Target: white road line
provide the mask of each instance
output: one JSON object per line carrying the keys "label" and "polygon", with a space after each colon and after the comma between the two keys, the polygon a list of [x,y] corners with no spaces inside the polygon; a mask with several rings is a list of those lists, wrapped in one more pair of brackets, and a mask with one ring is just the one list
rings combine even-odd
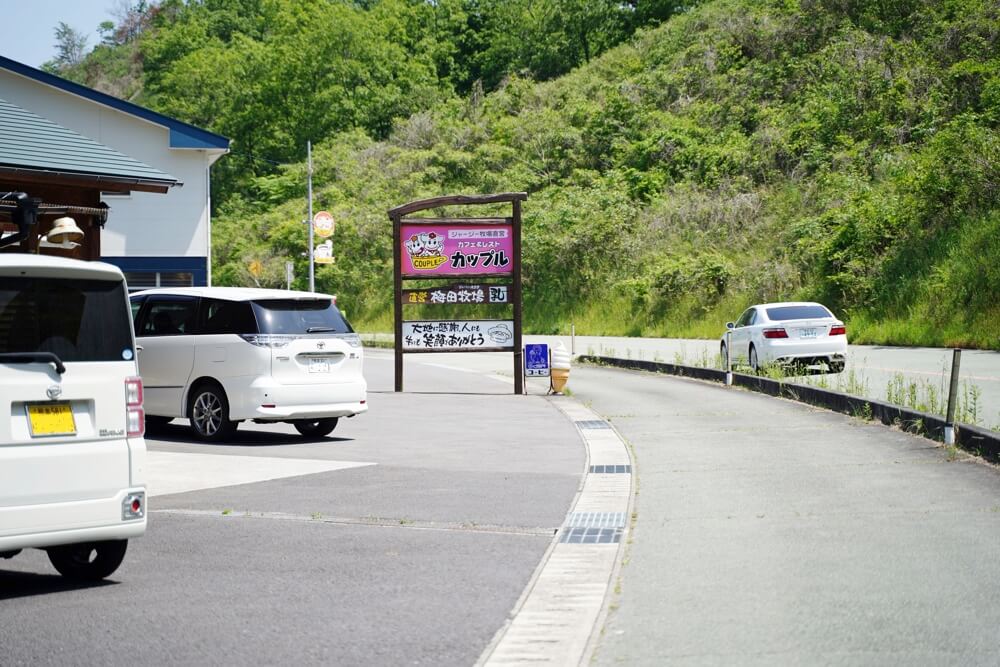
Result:
{"label": "white road line", "polygon": [[375,463],[227,455],[154,451],[147,451],[145,472],[147,492],[151,496],[156,496],[272,480],[297,476],[376,465]]}

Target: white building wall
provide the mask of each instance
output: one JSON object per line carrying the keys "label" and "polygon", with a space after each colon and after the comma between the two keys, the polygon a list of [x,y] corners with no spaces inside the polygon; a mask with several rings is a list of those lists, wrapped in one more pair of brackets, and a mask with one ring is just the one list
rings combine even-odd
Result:
{"label": "white building wall", "polygon": [[213,154],[203,149],[169,149],[169,129],[0,68],[0,98],[8,101],[180,179],[184,186],[171,188],[167,194],[135,192],[126,197],[111,196],[105,199],[111,209],[102,237],[102,256],[209,257],[209,198],[207,174]]}

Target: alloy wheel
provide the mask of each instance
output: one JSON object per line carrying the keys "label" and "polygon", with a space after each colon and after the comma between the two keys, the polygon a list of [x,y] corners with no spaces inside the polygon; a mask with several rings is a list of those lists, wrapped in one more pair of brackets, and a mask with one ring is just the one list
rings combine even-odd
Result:
{"label": "alloy wheel", "polygon": [[213,391],[205,391],[198,396],[193,404],[192,419],[200,433],[210,437],[216,434],[222,426],[223,418],[223,406],[219,397]]}

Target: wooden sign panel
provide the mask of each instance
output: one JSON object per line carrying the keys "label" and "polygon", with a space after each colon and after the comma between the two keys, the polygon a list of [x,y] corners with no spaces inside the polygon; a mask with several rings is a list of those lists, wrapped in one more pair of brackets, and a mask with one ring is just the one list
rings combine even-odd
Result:
{"label": "wooden sign panel", "polygon": [[[521,246],[521,203],[528,198],[524,192],[487,195],[455,195],[416,201],[393,208],[388,213],[393,225],[395,318],[395,392],[403,390],[403,354],[416,352],[512,351],[515,393],[523,393]],[[507,320],[468,320],[455,313],[456,318],[430,321],[403,321],[404,305],[454,306],[456,310],[469,306],[510,305],[514,318]],[[415,213],[445,207],[510,203],[511,217],[466,217],[446,218],[408,217]],[[403,289],[404,280],[432,280],[445,279],[453,282],[439,286]],[[505,284],[473,282],[479,279],[494,279],[499,277],[509,278]]]}

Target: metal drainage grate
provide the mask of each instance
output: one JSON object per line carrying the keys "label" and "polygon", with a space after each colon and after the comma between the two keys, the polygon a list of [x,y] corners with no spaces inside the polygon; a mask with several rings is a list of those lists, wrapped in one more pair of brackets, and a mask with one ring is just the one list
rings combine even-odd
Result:
{"label": "metal drainage grate", "polygon": [[602,420],[579,420],[574,423],[581,429],[611,429],[611,425]]}
{"label": "metal drainage grate", "polygon": [[622,512],[574,512],[569,515],[564,525],[568,528],[621,528],[625,526],[626,517],[626,513]]}
{"label": "metal drainage grate", "polygon": [[592,465],[590,468],[590,473],[603,474],[631,474],[631,465]]}
{"label": "metal drainage grate", "polygon": [[605,544],[620,543],[623,531],[623,528],[598,528],[570,527],[564,529],[560,539],[560,543],[588,544]]}

